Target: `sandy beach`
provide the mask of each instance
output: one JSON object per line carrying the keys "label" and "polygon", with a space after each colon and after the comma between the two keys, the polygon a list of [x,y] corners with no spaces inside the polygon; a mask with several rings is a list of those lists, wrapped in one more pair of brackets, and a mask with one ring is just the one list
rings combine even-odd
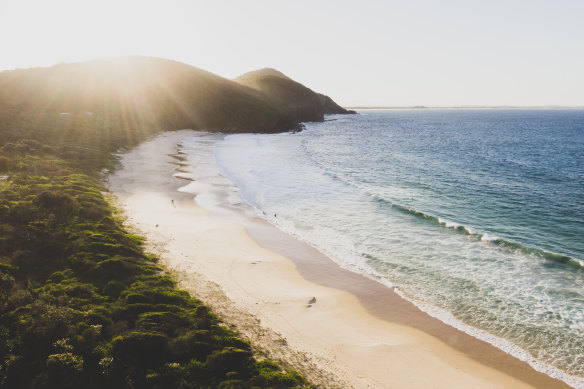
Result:
{"label": "sandy beach", "polygon": [[[240,212],[230,200],[235,195],[221,186],[197,185],[184,171],[177,146],[181,139],[197,133],[185,130],[164,134],[135,148],[121,158],[122,167],[109,177],[110,188],[119,207],[125,214],[129,226],[146,237],[149,250],[159,255],[163,264],[180,282],[181,286],[205,302],[226,322],[248,339],[257,351],[304,375],[315,384],[324,387],[382,388],[568,388],[566,384],[536,371],[529,365],[484,342],[453,328],[426,314],[382,284],[342,268],[316,249],[282,232],[249,212]],[[188,184],[188,191],[178,190]]]}

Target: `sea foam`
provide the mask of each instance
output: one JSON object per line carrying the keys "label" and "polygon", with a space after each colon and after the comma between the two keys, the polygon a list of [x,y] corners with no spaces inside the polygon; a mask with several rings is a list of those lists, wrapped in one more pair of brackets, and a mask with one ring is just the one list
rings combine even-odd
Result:
{"label": "sea foam", "polygon": [[[517,117],[515,113],[438,111],[418,113],[392,111],[310,125],[299,134],[264,135],[232,135],[216,140],[214,159],[221,172],[231,179],[240,190],[236,193],[263,218],[323,251],[344,268],[363,274],[387,285],[432,315],[472,335],[489,342],[529,363],[537,369],[580,388],[584,374],[584,280],[581,275],[584,245],[575,237],[584,233],[578,221],[584,210],[570,199],[583,195],[573,181],[561,181],[561,160],[553,168],[548,160],[527,160],[532,154],[521,154],[527,146],[532,153],[535,140],[553,145],[541,127],[548,120],[559,133],[554,136],[554,143],[571,136],[553,158],[578,158],[577,149],[570,148],[576,135],[567,126],[575,120],[567,121],[536,112]],[[524,134],[514,128],[532,128],[535,134],[523,145]],[[541,190],[547,185],[557,185],[553,198]],[[514,154],[512,164],[498,157],[501,153]],[[491,128],[490,137],[481,132],[485,122]],[[569,203],[577,207],[566,211],[561,206]],[[537,163],[546,163],[536,175]],[[523,176],[522,169],[531,169]]]}

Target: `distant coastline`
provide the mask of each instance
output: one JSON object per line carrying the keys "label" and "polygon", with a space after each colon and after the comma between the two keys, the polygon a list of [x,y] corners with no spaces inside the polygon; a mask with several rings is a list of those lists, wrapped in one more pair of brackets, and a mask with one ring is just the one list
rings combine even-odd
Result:
{"label": "distant coastline", "polygon": [[414,106],[346,106],[345,109],[360,110],[380,110],[403,109],[584,109],[584,105],[580,106],[565,106],[557,105],[535,106],[515,106],[497,105],[493,106],[483,105],[447,106],[429,106],[418,105]]}

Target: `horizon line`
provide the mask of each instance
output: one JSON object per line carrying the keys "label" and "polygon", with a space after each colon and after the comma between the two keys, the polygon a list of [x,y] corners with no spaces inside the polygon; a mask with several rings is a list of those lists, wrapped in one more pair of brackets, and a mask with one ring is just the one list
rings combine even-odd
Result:
{"label": "horizon line", "polygon": [[521,105],[471,105],[449,106],[433,106],[415,105],[411,106],[375,105],[347,105],[349,106],[342,106],[347,109],[420,109],[584,109],[584,105],[527,105],[523,106]]}

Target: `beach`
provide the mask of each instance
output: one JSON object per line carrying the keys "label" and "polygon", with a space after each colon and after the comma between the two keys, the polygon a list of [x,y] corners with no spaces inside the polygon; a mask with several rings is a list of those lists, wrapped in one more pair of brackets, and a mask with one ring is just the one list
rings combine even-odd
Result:
{"label": "beach", "polygon": [[179,281],[180,286],[202,300],[230,326],[249,340],[258,352],[306,376],[311,382],[322,387],[387,388],[567,388],[566,384],[534,370],[531,366],[489,344],[457,330],[426,314],[382,284],[364,276],[343,269],[315,248],[284,233],[252,213],[239,211],[243,206],[233,202],[234,194],[221,185],[198,185],[187,172],[177,146],[182,139],[197,133],[185,130],[162,134],[121,156],[121,168],[109,177],[109,184],[116,203],[126,218],[128,226],[146,238],[148,250],[160,256],[162,265]]}

